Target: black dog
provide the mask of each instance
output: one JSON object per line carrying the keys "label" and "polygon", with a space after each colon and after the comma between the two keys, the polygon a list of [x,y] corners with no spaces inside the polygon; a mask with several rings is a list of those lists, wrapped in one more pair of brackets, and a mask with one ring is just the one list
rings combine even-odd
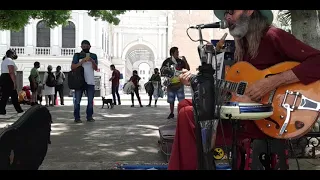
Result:
{"label": "black dog", "polygon": [[[102,104],[103,102],[102,107],[103,108],[105,103],[106,105],[107,103],[108,108],[108,110],[111,106],[111,110],[114,106],[113,101],[112,99],[107,99],[104,97],[102,97]],[[110,107],[109,106],[110,104]]]}

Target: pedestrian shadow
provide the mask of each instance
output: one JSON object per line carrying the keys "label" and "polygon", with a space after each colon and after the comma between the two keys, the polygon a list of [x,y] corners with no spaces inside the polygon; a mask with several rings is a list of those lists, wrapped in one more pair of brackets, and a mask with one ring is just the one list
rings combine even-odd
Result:
{"label": "pedestrian shadow", "polygon": [[160,157],[157,155],[159,150],[158,149],[157,142],[159,135],[157,126],[153,125],[133,125],[129,126],[111,126],[90,131],[91,132],[86,133],[83,139],[88,147],[78,153],[89,156],[98,156],[104,154],[104,155],[113,157],[114,159],[119,158],[118,160],[147,161],[151,159],[154,161],[160,161]]}

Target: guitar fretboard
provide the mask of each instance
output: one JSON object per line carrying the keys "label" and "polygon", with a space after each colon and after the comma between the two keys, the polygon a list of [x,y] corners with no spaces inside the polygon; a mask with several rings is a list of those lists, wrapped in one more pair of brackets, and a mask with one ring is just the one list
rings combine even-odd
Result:
{"label": "guitar fretboard", "polygon": [[222,79],[218,79],[217,82],[216,82],[219,88],[225,90],[233,92],[236,92],[238,85],[238,83],[227,81]]}
{"label": "guitar fretboard", "polygon": [[247,84],[243,82],[235,83],[237,82],[231,82],[226,80],[220,79],[218,79],[217,82],[216,82],[219,88],[219,89],[226,90],[230,92],[234,92],[240,95],[243,95],[246,88],[246,86]]}

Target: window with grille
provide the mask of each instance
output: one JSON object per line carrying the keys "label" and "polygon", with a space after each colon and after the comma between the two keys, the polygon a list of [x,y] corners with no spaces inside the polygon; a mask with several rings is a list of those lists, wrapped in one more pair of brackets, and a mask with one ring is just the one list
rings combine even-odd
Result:
{"label": "window with grille", "polygon": [[75,48],[76,34],[75,30],[76,31],[74,23],[70,21],[68,21],[67,25],[62,27],[62,48]]}
{"label": "window with grille", "polygon": [[38,21],[37,28],[37,47],[50,47],[50,28],[48,27],[47,26],[45,22],[44,21],[40,21],[39,23]]}
{"label": "window with grille", "polygon": [[10,31],[10,46],[23,47],[25,46],[25,28],[23,28],[19,31]]}

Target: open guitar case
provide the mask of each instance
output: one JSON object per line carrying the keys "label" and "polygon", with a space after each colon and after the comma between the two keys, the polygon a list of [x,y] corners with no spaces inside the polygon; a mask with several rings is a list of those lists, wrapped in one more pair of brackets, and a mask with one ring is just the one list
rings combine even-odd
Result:
{"label": "open guitar case", "polygon": [[51,115],[48,109],[44,106],[39,105],[35,105],[30,108],[16,121],[12,124],[0,130],[0,170],[38,170],[44,159],[47,153],[48,144],[51,144],[50,140],[50,136],[52,119]]}

